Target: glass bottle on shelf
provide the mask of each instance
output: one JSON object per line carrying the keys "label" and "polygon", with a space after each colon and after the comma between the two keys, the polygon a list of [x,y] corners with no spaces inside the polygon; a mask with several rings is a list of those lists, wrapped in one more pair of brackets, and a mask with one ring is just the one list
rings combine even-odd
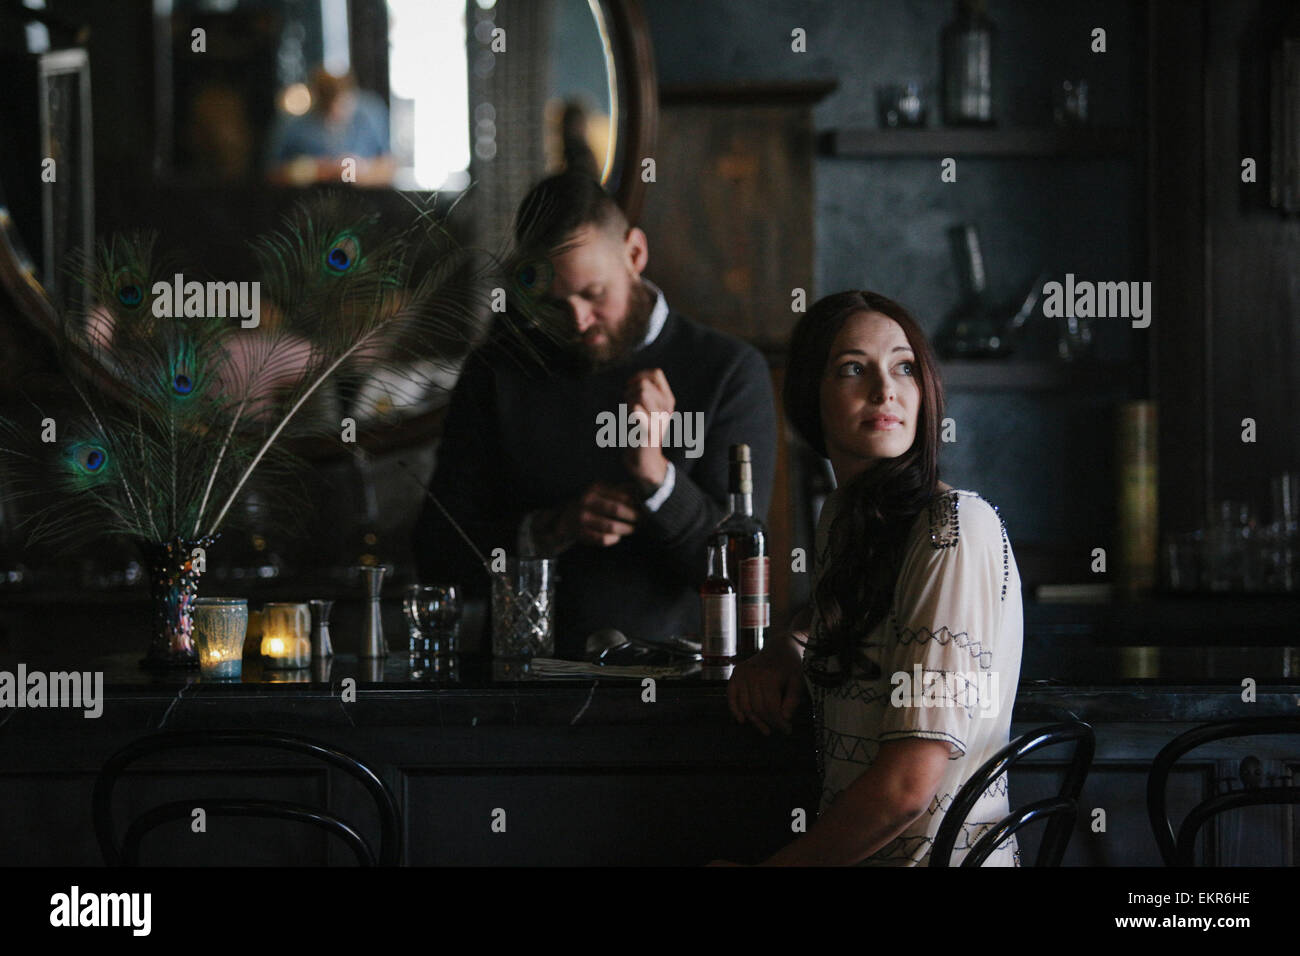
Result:
{"label": "glass bottle on shelf", "polygon": [[991,126],[995,123],[993,107],[993,45],[995,29],[986,12],[986,0],[958,0],[955,18],[942,30],[943,82],[943,110],[945,124],[953,126]]}
{"label": "glass bottle on shelf", "polygon": [[952,227],[950,233],[961,296],[957,306],[949,313],[935,339],[935,345],[941,356],[947,358],[999,355],[1007,351],[1009,346],[1003,335],[1004,317],[989,305],[986,276],[978,228],[973,223]]}

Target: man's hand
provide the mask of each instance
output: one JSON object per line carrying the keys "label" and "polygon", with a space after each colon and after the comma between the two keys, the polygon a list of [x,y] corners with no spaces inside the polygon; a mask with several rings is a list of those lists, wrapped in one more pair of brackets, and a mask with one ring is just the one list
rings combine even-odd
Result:
{"label": "man's hand", "polygon": [[543,511],[534,528],[534,537],[543,553],[557,553],[574,542],[578,542],[604,547],[612,546],[634,531],[639,514],[639,502],[630,488],[597,481],[578,497],[560,508]]}
{"label": "man's hand", "polygon": [[675,410],[675,399],[662,368],[639,371],[628,380],[625,391],[625,400],[629,410],[629,418],[638,411],[647,416],[644,424],[650,442],[648,446],[628,448],[624,454],[625,466],[645,495],[651,495],[665,480],[668,462],[662,451],[662,434],[654,425],[656,413],[661,413],[660,421],[666,424],[668,415]]}

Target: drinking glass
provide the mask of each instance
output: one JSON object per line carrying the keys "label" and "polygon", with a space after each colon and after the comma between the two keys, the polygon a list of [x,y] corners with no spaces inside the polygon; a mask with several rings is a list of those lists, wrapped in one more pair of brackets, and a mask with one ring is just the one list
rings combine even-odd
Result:
{"label": "drinking glass", "polygon": [[458,639],[462,607],[456,588],[451,584],[415,585],[408,588],[404,600],[404,612],[408,623],[410,663],[412,667],[427,667],[432,659],[458,654]]}
{"label": "drinking glass", "polygon": [[1257,537],[1261,554],[1260,563],[1263,590],[1275,592],[1292,592],[1296,590],[1298,539],[1294,527],[1289,528],[1284,522],[1275,522],[1262,530]]}
{"label": "drinking glass", "polygon": [[1293,530],[1300,521],[1300,472],[1285,472],[1273,477],[1270,482],[1273,502],[1273,521],[1282,524],[1286,530]]}
{"label": "drinking glass", "polygon": [[1059,331],[1057,344],[1058,358],[1064,362],[1086,361],[1093,356],[1094,333],[1092,321],[1089,317],[1063,316],[1059,319]]}
{"label": "drinking glass", "polygon": [[1166,584],[1170,590],[1186,592],[1196,591],[1202,583],[1201,566],[1201,559],[1203,548],[1202,535],[1200,531],[1166,535],[1164,548]]}
{"label": "drinking glass", "polygon": [[1064,80],[1055,87],[1053,112],[1055,123],[1062,127],[1085,125],[1089,120],[1088,87],[1086,79]]}
{"label": "drinking glass", "polygon": [[916,83],[878,85],[876,89],[877,108],[880,127],[885,128],[917,128],[925,126],[927,112],[923,87]]}
{"label": "drinking glass", "polygon": [[554,601],[556,580],[555,561],[551,559],[510,559],[506,571],[492,575],[492,644],[494,657],[513,658],[552,657],[555,650]]}
{"label": "drinking glass", "polygon": [[311,614],[309,606],[304,603],[282,602],[272,602],[263,604],[261,652],[264,658],[263,665],[264,669],[291,670],[309,667],[311,658],[310,630],[311,626]]}
{"label": "drinking glass", "polygon": [[1253,510],[1248,502],[1226,500],[1219,502],[1214,522],[1207,535],[1206,544],[1207,569],[1210,591],[1234,591],[1253,590],[1257,587],[1258,570],[1255,565],[1258,554],[1253,539],[1256,526]]}
{"label": "drinking glass", "polygon": [[247,599],[230,597],[201,597],[196,600],[194,614],[194,634],[202,679],[239,680],[242,675],[243,651],[248,622]]}

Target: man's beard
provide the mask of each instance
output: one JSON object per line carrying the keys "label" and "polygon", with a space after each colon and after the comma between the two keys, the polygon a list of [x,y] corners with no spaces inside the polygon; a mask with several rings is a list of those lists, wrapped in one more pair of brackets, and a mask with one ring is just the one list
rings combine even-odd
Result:
{"label": "man's beard", "polygon": [[590,373],[613,367],[628,357],[643,343],[649,327],[650,319],[656,300],[644,283],[638,280],[631,285],[626,316],[617,332],[608,334],[608,340],[604,345],[594,349],[584,344],[580,337],[575,340],[573,346],[577,358],[584,370]]}

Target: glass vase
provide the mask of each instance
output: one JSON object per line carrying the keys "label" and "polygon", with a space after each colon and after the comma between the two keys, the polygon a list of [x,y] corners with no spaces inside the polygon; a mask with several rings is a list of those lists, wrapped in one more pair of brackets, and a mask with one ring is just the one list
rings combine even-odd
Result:
{"label": "glass vase", "polygon": [[220,535],[206,536],[188,540],[177,538],[164,542],[137,541],[149,577],[152,605],[151,639],[147,655],[143,663],[145,667],[197,667],[199,660],[193,633],[193,616],[199,577],[206,567],[206,552]]}

